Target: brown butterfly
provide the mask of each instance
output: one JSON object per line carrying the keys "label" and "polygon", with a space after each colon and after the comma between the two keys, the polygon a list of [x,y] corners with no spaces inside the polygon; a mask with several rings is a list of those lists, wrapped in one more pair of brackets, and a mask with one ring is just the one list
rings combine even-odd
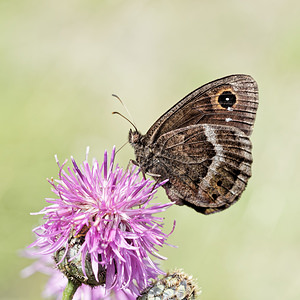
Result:
{"label": "brown butterfly", "polygon": [[254,79],[248,75],[231,75],[206,84],[192,92],[172,107],[153,124],[145,135],[137,131],[129,130],[129,141],[135,150],[136,163],[145,174],[149,174],[159,182],[169,179],[163,186],[170,200],[179,205],[187,205],[204,214],[209,214],[224,210],[237,201],[244,190],[251,175],[252,153],[251,155],[252,146],[249,137],[251,135],[258,105],[258,87]]}

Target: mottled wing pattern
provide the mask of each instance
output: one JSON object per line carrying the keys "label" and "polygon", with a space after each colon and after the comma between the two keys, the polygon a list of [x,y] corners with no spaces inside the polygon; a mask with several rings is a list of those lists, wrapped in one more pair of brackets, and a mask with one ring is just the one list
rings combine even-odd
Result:
{"label": "mottled wing pattern", "polygon": [[201,213],[208,214],[223,210],[236,202],[245,188],[248,180],[251,175],[251,166],[252,160],[250,140],[246,134],[240,130],[234,127],[219,125],[192,125],[166,133],[159,137],[155,145],[153,161],[152,167],[147,170],[151,173],[160,175],[159,181],[169,178],[169,182],[163,186],[166,190],[168,197],[173,201],[180,205],[184,204],[192,207]]}

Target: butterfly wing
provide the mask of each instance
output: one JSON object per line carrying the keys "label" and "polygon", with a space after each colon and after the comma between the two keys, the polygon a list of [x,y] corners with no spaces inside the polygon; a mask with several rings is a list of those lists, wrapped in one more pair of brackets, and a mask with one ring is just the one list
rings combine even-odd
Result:
{"label": "butterfly wing", "polygon": [[208,214],[225,209],[237,201],[245,188],[251,173],[251,167],[252,161],[250,136],[252,131],[258,105],[258,88],[254,79],[247,75],[231,75],[206,84],[189,94],[171,108],[154,123],[145,135],[141,135],[138,131],[130,131],[129,140],[135,151],[137,162],[144,173],[149,173],[159,181],[166,179],[170,180],[164,186],[169,198],[179,204],[185,204],[204,214]]}
{"label": "butterfly wing", "polygon": [[228,126],[218,125],[203,125],[195,125],[189,126],[168,132],[159,137],[155,145],[154,154],[150,167],[147,171],[151,173],[160,175],[159,180],[170,179],[164,186],[170,199],[180,205],[184,204],[192,207],[203,214],[208,214],[223,210],[237,201],[245,188],[248,180],[251,175],[251,167],[252,159],[251,150],[252,146],[249,138],[244,132],[237,128]]}
{"label": "butterfly wing", "polygon": [[228,126],[233,126],[242,130],[248,137],[252,131],[258,104],[258,89],[256,81],[250,75],[231,75],[226,77],[216,80],[202,86],[189,94],[171,108],[153,124],[144,137],[148,144],[152,144],[162,135],[176,129],[198,124],[216,124]]}

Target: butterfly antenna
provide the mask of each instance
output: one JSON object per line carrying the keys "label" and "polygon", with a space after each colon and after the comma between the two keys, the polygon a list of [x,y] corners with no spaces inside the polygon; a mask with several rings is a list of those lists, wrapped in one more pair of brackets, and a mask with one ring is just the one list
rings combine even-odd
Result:
{"label": "butterfly antenna", "polygon": [[126,117],[120,113],[118,112],[112,112],[112,114],[116,114],[122,117],[126,120],[133,126],[136,131],[138,131],[137,128],[133,122],[131,121]]}
{"label": "butterfly antenna", "polygon": [[[137,129],[137,128],[135,124],[134,120],[131,114],[130,113],[130,112],[122,101],[117,95],[113,94],[112,95],[112,96],[119,100],[121,104],[122,104],[126,111],[132,121],[131,121],[127,118],[125,118],[122,114],[122,117],[129,121],[133,126],[135,129],[136,131]],[[120,113],[119,115],[121,115]]]}

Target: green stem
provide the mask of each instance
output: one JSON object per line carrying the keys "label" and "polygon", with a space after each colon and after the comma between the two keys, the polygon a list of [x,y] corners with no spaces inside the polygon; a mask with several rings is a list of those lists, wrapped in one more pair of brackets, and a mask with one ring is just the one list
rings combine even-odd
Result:
{"label": "green stem", "polygon": [[70,280],[69,278],[68,281],[68,282],[66,287],[63,293],[62,300],[69,300],[73,299],[73,297],[77,289],[80,285],[81,284],[74,283],[76,282]]}

